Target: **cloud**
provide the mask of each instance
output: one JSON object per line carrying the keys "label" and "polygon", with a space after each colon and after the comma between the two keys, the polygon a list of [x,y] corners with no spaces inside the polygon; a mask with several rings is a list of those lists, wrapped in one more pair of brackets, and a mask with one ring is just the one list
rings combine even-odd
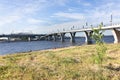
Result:
{"label": "cloud", "polygon": [[83,0],[76,0],[76,1],[79,5],[86,6],[87,7],[93,5],[87,1]]}
{"label": "cloud", "polygon": [[[2,14],[3,15],[0,19],[0,26],[1,26],[8,23],[10,24],[11,22],[11,24],[16,21],[16,22],[23,19],[26,20],[23,18],[28,18],[29,16],[29,18],[27,21],[30,23],[35,23],[33,24],[41,22],[40,23],[45,22],[46,21],[34,19],[30,18],[33,15],[37,14],[37,11],[39,11],[39,12],[45,8],[55,5],[54,6],[57,4],[57,5],[61,5],[65,4],[68,0],[56,0],[58,1],[54,0],[48,0],[50,1],[46,0],[34,0],[24,1],[14,0],[13,2],[9,2],[12,3],[8,5],[9,1],[4,2],[4,4],[2,4],[0,3],[1,4],[0,7],[1,5],[0,10],[1,10],[6,13],[6,15]],[[11,5],[14,4],[16,5]]]}
{"label": "cloud", "polygon": [[1,25],[12,23],[20,19],[20,17],[18,16],[5,16],[7,17],[2,17],[0,20],[0,26],[3,26]]}
{"label": "cloud", "polygon": [[93,22],[97,23],[101,21],[102,21],[107,24],[110,23],[110,18],[112,14],[113,16],[113,21],[115,24],[116,22],[115,23],[116,20],[120,15],[120,14],[117,13],[120,13],[119,6],[120,8],[120,5],[117,5],[113,2],[109,3],[107,3],[97,7],[94,9],[90,11],[89,9],[87,13],[90,14],[86,17],[89,19],[93,20]]}
{"label": "cloud", "polygon": [[[74,7],[74,9],[70,8],[68,8],[68,12],[58,12],[53,14],[53,17],[59,19],[63,20],[68,19],[73,20],[65,23],[62,23],[54,25],[52,26],[56,27],[55,26],[57,27],[55,28],[53,28],[53,30],[58,28],[58,29],[62,30],[64,27],[67,31],[67,28],[69,31],[70,27],[72,27],[74,25],[82,28],[83,26],[83,24],[84,26],[87,21],[88,25],[88,26],[93,25],[93,26],[97,26],[98,25],[102,22],[105,24],[110,24],[110,17],[112,13],[113,17],[113,23],[118,23],[120,20],[120,14],[119,14],[120,12],[119,7],[120,9],[120,5],[116,5],[119,4],[114,2],[114,1],[109,2],[111,3],[106,3],[102,2],[104,3],[97,5],[99,6],[95,6],[89,9],[89,8],[84,10],[84,13],[80,12],[81,11],[77,12],[75,9]],[[92,6],[94,5],[89,4]]]}
{"label": "cloud", "polygon": [[[120,21],[120,4],[119,6],[120,1],[118,0],[112,1],[114,0],[103,0],[100,2],[99,2],[95,0],[91,1],[81,0],[23,0],[25,1],[18,0],[14,0],[11,2],[8,1],[10,0],[7,0],[7,2],[3,0],[5,4],[3,4],[1,5],[2,0],[0,2],[0,11],[2,11],[0,14],[0,30],[4,32],[10,31],[11,30],[6,30],[6,28],[10,28],[10,29],[22,31],[22,29],[35,31],[38,32],[42,32],[51,31],[48,29],[58,29],[62,30],[64,27],[66,30],[71,28],[73,25],[77,27],[82,27],[87,22],[90,24],[88,25],[94,24],[98,24],[103,21],[105,24],[110,23],[110,16],[112,13],[113,17],[113,22],[115,23]],[[4,26],[7,26],[5,29]],[[52,9],[54,8],[55,10]],[[20,28],[17,27],[19,26]]]}
{"label": "cloud", "polygon": [[32,18],[28,18],[30,19],[27,19],[27,22],[31,24],[36,24],[45,23],[45,21],[37,19]]}
{"label": "cloud", "polygon": [[53,16],[53,17],[64,18],[72,19],[77,20],[81,20],[85,18],[85,16],[83,14],[79,13],[70,13],[58,12],[59,13],[55,13]]}
{"label": "cloud", "polygon": [[[1,5],[0,11],[1,9],[5,14],[6,15],[2,14],[1,15],[3,16],[0,16],[0,27],[5,26],[3,25],[11,24],[11,26],[14,22],[18,22],[23,20],[23,22],[25,22],[25,18],[28,18],[29,15],[29,18],[33,16],[30,15],[36,14],[36,12],[41,10],[43,8],[47,6],[45,5],[44,7],[44,4],[47,4],[47,0],[35,0],[37,1],[30,0],[30,2],[28,3],[24,2],[26,1],[21,2],[20,0],[18,3],[18,0],[13,0],[17,2],[16,3],[14,2],[10,2],[11,4],[7,4],[7,1],[5,5],[5,3]],[[29,19],[31,20],[28,20],[28,22],[35,23],[41,22],[43,21],[33,19]],[[10,5],[12,4],[16,4],[17,5]],[[11,27],[12,29],[12,26]]]}

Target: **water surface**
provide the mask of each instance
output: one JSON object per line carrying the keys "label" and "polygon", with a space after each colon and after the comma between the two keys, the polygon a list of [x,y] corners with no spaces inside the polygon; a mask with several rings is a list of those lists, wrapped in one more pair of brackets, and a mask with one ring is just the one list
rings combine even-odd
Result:
{"label": "water surface", "polygon": [[[85,38],[84,37],[80,37],[75,39],[76,41],[76,43],[70,43],[69,39],[65,39],[65,42],[62,43],[61,41],[55,41],[57,42],[51,41],[37,41],[23,42],[0,42],[0,55],[9,54],[11,54],[21,52],[33,51],[38,50],[42,50],[51,49],[63,47],[73,46],[77,46],[85,44]],[[103,38],[104,42],[109,43],[113,43],[114,39],[113,36],[107,36]]]}

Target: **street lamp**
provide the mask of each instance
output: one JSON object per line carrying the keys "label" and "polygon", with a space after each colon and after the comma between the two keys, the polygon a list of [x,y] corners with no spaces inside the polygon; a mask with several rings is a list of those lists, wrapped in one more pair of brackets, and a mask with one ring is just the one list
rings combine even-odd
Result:
{"label": "street lamp", "polygon": [[112,13],[111,15],[111,20],[110,21],[112,27]]}

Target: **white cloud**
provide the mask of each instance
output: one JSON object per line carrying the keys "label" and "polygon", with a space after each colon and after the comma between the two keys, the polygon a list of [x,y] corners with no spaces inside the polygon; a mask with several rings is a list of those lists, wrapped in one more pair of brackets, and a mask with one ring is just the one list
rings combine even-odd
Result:
{"label": "white cloud", "polygon": [[[120,16],[119,12],[120,14],[120,10],[119,9],[120,5],[116,5],[115,3],[111,2],[112,3],[108,3],[104,5],[99,6],[92,10],[90,11],[89,9],[87,13],[89,14],[88,16],[89,20],[91,17],[91,20],[94,20],[92,21],[96,23],[102,21],[106,23],[106,24],[110,23],[110,16],[113,15],[113,22],[117,21],[115,20]],[[118,21],[120,21],[119,19]]]}
{"label": "white cloud", "polygon": [[[2,4],[2,6],[0,2],[0,10],[3,11],[3,14],[1,14],[0,19],[0,30],[1,28],[2,32],[6,32],[6,28],[5,30],[4,26],[8,26],[9,24],[9,28],[14,29],[15,29],[15,27],[12,26],[16,26],[16,27],[16,31],[18,27],[17,26],[22,24],[18,24],[17,25],[14,23],[20,22],[22,23],[22,21],[27,23],[26,20],[28,18],[32,17],[33,14],[36,14],[36,12],[41,10],[42,9],[47,6],[48,1],[46,0],[37,0],[33,1],[35,0],[30,0],[30,1],[29,3],[22,1],[22,3],[20,3],[16,0],[16,2],[11,2],[11,3],[16,5],[13,5],[9,4],[11,5],[6,4]],[[44,22],[41,20],[36,20],[31,18],[31,19],[27,21],[33,24],[34,22],[34,24],[40,22]],[[4,14],[5,12],[5,16]],[[47,5],[44,5],[45,4]]]}
{"label": "white cloud", "polygon": [[77,3],[80,5],[87,6],[85,7],[91,6],[91,3],[87,2],[83,0],[77,0]]}
{"label": "white cloud", "polygon": [[60,18],[62,17],[63,18],[73,19],[77,20],[81,20],[85,18],[83,14],[79,13],[69,13],[60,12],[56,13],[52,16]]}
{"label": "white cloud", "polygon": [[5,16],[7,17],[2,17],[0,20],[0,26],[4,26],[2,25],[12,23],[20,19],[20,17],[18,16]]}
{"label": "white cloud", "polygon": [[[119,14],[120,12],[119,7],[120,9],[120,5],[117,4],[119,3],[114,3],[114,0],[113,2],[102,4],[98,6],[94,6],[91,10],[89,9],[85,9],[85,12],[84,13],[78,12],[76,13],[71,11],[74,11],[70,8],[67,10],[71,12],[59,12],[54,14],[53,17],[57,18],[58,19],[63,19],[61,20],[66,19],[71,19],[69,20],[73,19],[72,21],[64,23],[53,25],[54,27],[52,29],[57,31],[57,27],[59,29],[62,30],[64,27],[66,30],[69,29],[74,25],[78,27],[81,27],[82,28],[85,23],[88,22],[89,26],[91,25],[95,26],[101,23],[102,22],[105,24],[110,24],[110,17],[112,13],[113,17],[113,23],[117,23],[119,22],[120,24],[120,14]],[[88,6],[92,5],[88,3]],[[56,28],[54,28],[55,26]]]}
{"label": "white cloud", "polygon": [[31,24],[35,24],[44,23],[45,21],[37,19],[31,18],[26,20],[28,21],[27,22]]}
{"label": "white cloud", "polygon": [[[51,31],[48,29],[58,29],[58,28],[62,30],[63,28],[70,29],[73,25],[81,27],[86,24],[84,23],[87,22],[90,24],[98,24],[102,21],[104,21],[104,23],[110,23],[110,16],[112,13],[113,17],[113,22],[117,22],[120,21],[120,10],[119,0],[117,2],[112,0],[105,0],[105,2],[102,0],[98,5],[87,2],[86,2],[83,0],[76,0],[75,3],[78,1],[80,3],[76,4],[80,6],[78,7],[74,6],[73,7],[71,2],[69,5],[69,2],[75,1],[73,0],[30,0],[29,2],[29,0],[23,4],[24,0],[20,3],[15,4],[16,3],[17,2],[20,0],[16,0],[16,1],[14,4],[16,5],[12,5],[11,9],[10,6],[6,5],[0,5],[0,10],[2,11],[4,11],[0,13],[1,17],[0,18],[0,29],[1,29],[0,33],[3,29],[3,33],[5,30],[4,26],[7,26],[7,28],[11,28],[12,31],[12,29],[21,31],[22,29],[36,31],[36,32],[40,32]],[[42,10],[47,12],[47,9],[49,14],[45,18],[44,16],[44,11],[42,14]],[[21,25],[22,22],[22,26],[23,27],[18,29],[19,28],[15,25]],[[60,9],[59,11],[57,10],[53,10],[52,11],[53,7]],[[36,13],[39,13],[43,15],[42,18]],[[60,8],[63,8],[67,11],[62,12],[61,10],[63,10]],[[51,25],[49,26],[45,26],[45,24],[49,24],[48,23]],[[3,12],[7,13],[3,15],[1,15]],[[18,22],[19,24],[15,24],[13,23],[17,23]],[[52,18],[50,17],[49,19],[49,16],[52,16]],[[47,20],[49,20],[49,23],[48,21],[44,21]],[[62,22],[57,22],[57,21],[61,21]],[[48,10],[49,8],[50,10],[50,11]],[[12,27],[14,26],[16,26],[16,27]],[[75,5],[74,3],[73,5]],[[37,19],[36,17],[37,15]],[[44,20],[42,20],[43,18]],[[20,21],[21,21],[20,23],[19,22]],[[10,23],[10,27],[9,25]],[[82,9],[83,8],[85,9]]]}

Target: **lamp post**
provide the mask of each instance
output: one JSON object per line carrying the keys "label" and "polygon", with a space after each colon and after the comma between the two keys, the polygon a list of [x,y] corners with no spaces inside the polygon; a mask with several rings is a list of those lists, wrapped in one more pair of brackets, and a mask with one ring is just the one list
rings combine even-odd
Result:
{"label": "lamp post", "polygon": [[112,13],[111,15],[111,20],[110,21],[112,27]]}
{"label": "lamp post", "polygon": [[88,26],[88,23],[86,21],[86,26]]}

